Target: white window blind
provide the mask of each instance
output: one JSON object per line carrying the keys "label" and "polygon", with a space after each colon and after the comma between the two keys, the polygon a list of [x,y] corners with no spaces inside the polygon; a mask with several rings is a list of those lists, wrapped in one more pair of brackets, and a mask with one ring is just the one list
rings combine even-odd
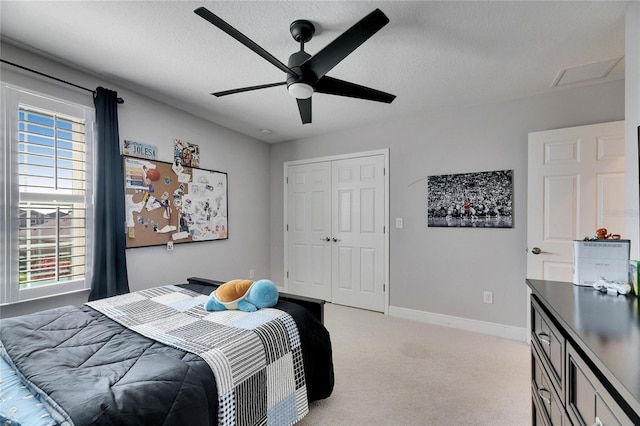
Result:
{"label": "white window blind", "polygon": [[93,111],[58,101],[7,89],[10,100],[5,107],[10,124],[8,147],[4,150],[12,157],[4,173],[10,200],[4,213],[9,220],[5,224],[8,233],[13,236],[8,241],[8,254],[2,262],[8,266],[7,282],[2,303],[8,303],[89,288],[90,259],[91,189]]}
{"label": "white window blind", "polygon": [[18,153],[20,202],[19,255],[20,289],[83,278],[85,270],[86,220],[85,198],[86,174],[85,124],[81,118],[61,116],[55,113],[24,105],[19,106],[19,142]]}

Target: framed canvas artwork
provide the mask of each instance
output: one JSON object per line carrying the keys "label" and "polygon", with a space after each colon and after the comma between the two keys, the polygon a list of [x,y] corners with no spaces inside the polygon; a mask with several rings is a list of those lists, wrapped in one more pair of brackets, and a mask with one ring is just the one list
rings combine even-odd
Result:
{"label": "framed canvas artwork", "polygon": [[513,170],[495,171],[429,176],[427,194],[427,221],[428,227],[462,227],[485,228],[513,228],[512,206],[513,190]]}

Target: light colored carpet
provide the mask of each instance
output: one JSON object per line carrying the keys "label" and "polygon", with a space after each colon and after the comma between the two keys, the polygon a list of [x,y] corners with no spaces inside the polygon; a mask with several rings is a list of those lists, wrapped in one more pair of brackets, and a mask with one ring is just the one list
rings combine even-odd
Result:
{"label": "light colored carpet", "polygon": [[531,423],[530,348],[526,343],[493,336],[385,316],[374,312],[327,304],[325,308],[325,324],[331,335],[335,376],[335,387],[330,398],[311,403],[310,412],[298,425],[304,426],[327,425],[333,426],[354,425],[425,425],[440,426],[493,425],[523,426]]}

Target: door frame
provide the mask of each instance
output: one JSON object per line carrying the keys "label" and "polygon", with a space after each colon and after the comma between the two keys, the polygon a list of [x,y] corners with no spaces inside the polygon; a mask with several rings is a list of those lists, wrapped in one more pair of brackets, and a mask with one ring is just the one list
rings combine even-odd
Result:
{"label": "door frame", "polygon": [[384,291],[384,314],[388,316],[389,306],[390,283],[389,280],[390,275],[389,268],[390,259],[389,248],[390,233],[389,220],[390,205],[389,200],[389,148],[384,149],[360,152],[331,156],[321,157],[290,161],[283,163],[283,195],[284,203],[283,207],[284,215],[283,213],[284,268],[283,272],[284,282],[284,290],[288,292],[289,284],[289,280],[287,273],[289,268],[288,261],[288,233],[287,229],[288,217],[288,191],[287,187],[288,171],[289,166],[331,161],[368,157],[372,156],[383,155],[384,159],[384,218],[383,222],[384,226],[384,271],[383,276],[385,288]]}

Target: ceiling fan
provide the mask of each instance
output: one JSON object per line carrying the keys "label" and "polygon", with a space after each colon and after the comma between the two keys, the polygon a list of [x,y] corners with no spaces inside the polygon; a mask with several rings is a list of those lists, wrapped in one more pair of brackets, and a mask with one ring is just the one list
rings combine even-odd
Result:
{"label": "ceiling fan", "polygon": [[304,44],[311,40],[315,32],[315,26],[308,20],[296,20],[290,26],[290,31],[295,41],[300,42],[300,51],[293,53],[289,58],[288,65],[285,65],[268,52],[236,29],[204,7],[199,7],[194,12],[220,29],[287,74],[285,81],[211,93],[218,97],[277,86],[286,85],[290,94],[295,97],[303,124],[312,123],[311,97],[314,92],[388,103],[392,102],[396,96],[385,92],[327,76],[326,74],[348,55],[388,23],[390,19],[378,8],[366,16],[313,56],[304,51]]}

